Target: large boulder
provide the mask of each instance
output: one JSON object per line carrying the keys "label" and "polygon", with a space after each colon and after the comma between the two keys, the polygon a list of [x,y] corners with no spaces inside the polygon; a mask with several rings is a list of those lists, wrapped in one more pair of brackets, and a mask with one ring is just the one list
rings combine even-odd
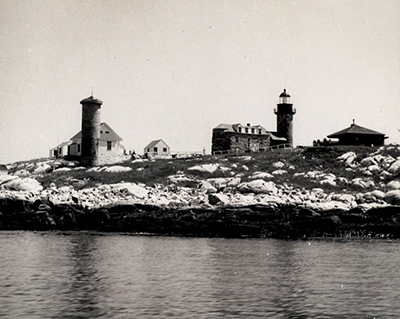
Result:
{"label": "large boulder", "polygon": [[392,181],[387,184],[387,188],[390,190],[396,190],[400,189],[400,181],[394,180]]}
{"label": "large boulder", "polygon": [[204,192],[209,194],[210,193],[215,193],[217,192],[217,188],[213,186],[210,182],[206,181],[202,181],[200,185],[200,190]]}
{"label": "large boulder", "polygon": [[0,185],[0,189],[4,189],[17,191],[21,191],[36,192],[40,191],[44,188],[43,187],[36,179],[30,178],[15,178],[17,179],[12,179]]}
{"label": "large boulder", "polygon": [[147,190],[143,187],[134,183],[118,183],[120,184],[115,184],[111,185],[112,189],[115,190],[120,190],[124,191],[128,194],[138,198],[144,198],[148,196],[148,190]]}
{"label": "large boulder", "polygon": [[332,196],[332,200],[338,201],[350,204],[354,202],[356,197],[350,194],[335,194],[333,195]]}
{"label": "large boulder", "polygon": [[377,173],[381,171],[381,167],[380,169],[379,165],[370,165],[372,166],[368,166],[368,171],[370,171],[372,173]]}
{"label": "large boulder", "polygon": [[353,152],[348,152],[344,154],[343,154],[337,158],[340,161],[344,161],[346,165],[348,165],[352,164],[357,157],[355,153]]}
{"label": "large boulder", "polygon": [[208,200],[211,205],[226,205],[228,204],[230,200],[228,196],[224,194],[218,193],[216,194],[209,194],[208,196]]}
{"label": "large boulder", "polygon": [[387,203],[393,205],[400,205],[400,190],[394,190],[387,192],[384,199],[386,202]]}
{"label": "large boulder", "polygon": [[270,181],[267,182],[261,179],[260,179],[249,182],[240,184],[237,187],[240,192],[245,193],[257,193],[255,194],[262,193],[267,194],[271,193],[275,193],[278,191],[274,182]]}
{"label": "large boulder", "polygon": [[273,175],[267,172],[263,172],[257,171],[258,172],[254,172],[252,176],[249,178],[254,179],[269,179],[274,177]]}
{"label": "large boulder", "polygon": [[132,169],[131,167],[127,167],[118,165],[114,165],[114,166],[107,167],[107,168],[103,170],[106,172],[111,172],[115,173],[124,172],[132,171]]}
{"label": "large boulder", "polygon": [[393,162],[389,168],[388,171],[393,174],[399,174],[400,172],[400,160],[396,160],[398,161]]}
{"label": "large boulder", "polygon": [[219,190],[221,190],[227,187],[234,187],[240,184],[241,180],[239,177],[235,178],[236,177],[231,177],[227,178],[210,178],[206,180],[208,182],[214,187]]}
{"label": "large boulder", "polygon": [[385,156],[379,163],[379,164],[382,168],[387,169],[396,161],[396,159],[389,155],[387,156]]}
{"label": "large boulder", "polygon": [[327,185],[336,187],[337,185],[336,181],[334,179],[330,178],[325,178],[321,180],[320,179],[319,184],[323,185]]}
{"label": "large boulder", "polygon": [[225,171],[230,170],[229,168],[221,166],[218,164],[205,164],[201,165],[195,166],[188,168],[189,171],[195,171],[209,173],[211,174],[217,171],[218,170]]}
{"label": "large boulder", "polygon": [[368,179],[354,178],[351,182],[352,185],[358,187],[362,189],[367,189],[365,188],[373,187],[375,185],[373,181]]}
{"label": "large boulder", "polygon": [[17,179],[18,179],[18,176],[8,175],[0,175],[0,185],[7,183],[12,180]]}
{"label": "large boulder", "polygon": [[199,182],[197,179],[183,175],[179,174],[177,175],[172,175],[168,177],[169,182],[176,185],[184,187],[198,187],[199,183]]}
{"label": "large boulder", "polygon": [[378,164],[377,163],[374,159],[375,158],[369,157],[367,157],[363,159],[360,163],[362,166],[367,167],[374,165]]}
{"label": "large boulder", "polygon": [[386,194],[382,191],[378,190],[375,190],[370,193],[377,199],[381,199],[380,200],[384,199],[385,195]]}
{"label": "large boulder", "polygon": [[286,170],[278,169],[279,170],[274,170],[272,173],[273,176],[282,175],[287,174],[287,171]]}
{"label": "large boulder", "polygon": [[51,172],[53,169],[53,167],[46,163],[39,163],[37,167],[34,169],[33,174],[43,174]]}
{"label": "large boulder", "polygon": [[63,167],[61,168],[55,169],[55,172],[66,172],[71,171],[71,168],[67,167]]}

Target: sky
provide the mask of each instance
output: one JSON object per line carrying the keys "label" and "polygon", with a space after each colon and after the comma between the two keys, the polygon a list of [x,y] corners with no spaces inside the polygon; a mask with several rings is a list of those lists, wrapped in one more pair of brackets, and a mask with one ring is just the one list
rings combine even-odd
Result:
{"label": "sky", "polygon": [[294,116],[294,145],[304,145],[350,126],[354,118],[358,125],[384,133],[389,137],[384,143],[400,143],[400,0],[148,0],[0,0],[0,67],[2,74],[0,85],[0,164],[49,156],[48,150],[69,139],[81,129],[81,100],[92,94],[102,101],[101,120],[108,123],[122,138],[124,146],[141,154],[151,140],[163,139],[174,152],[211,150],[212,129],[222,123],[236,123],[260,125],[271,131],[276,131],[276,117],[273,112],[284,87],[290,95],[297,112]]}

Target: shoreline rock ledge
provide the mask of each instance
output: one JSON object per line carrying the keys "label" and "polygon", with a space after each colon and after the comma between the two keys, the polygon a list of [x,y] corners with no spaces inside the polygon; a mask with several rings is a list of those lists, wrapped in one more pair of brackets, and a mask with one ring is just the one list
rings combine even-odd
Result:
{"label": "shoreline rock ledge", "polygon": [[[327,206],[321,201],[312,205],[300,205],[295,203],[274,201],[271,194],[245,194],[213,193],[193,196],[191,203],[173,193],[165,194],[157,194],[158,202],[150,199],[153,194],[143,186],[135,185],[116,184],[99,187],[93,196],[105,196],[103,192],[107,190],[108,198],[119,193],[120,201],[115,199],[103,205],[87,205],[85,196],[90,197],[88,189],[80,193],[65,187],[51,191],[47,190],[46,196],[36,196],[28,192],[20,192],[2,191],[0,198],[0,230],[35,230],[39,231],[58,230],[66,231],[73,230],[90,230],[110,232],[148,233],[158,235],[240,238],[290,238],[295,239],[313,237],[357,237],[380,238],[400,238],[400,205],[365,204],[355,205],[352,195],[347,196],[341,195],[331,196]],[[398,203],[397,191],[393,191],[394,203]],[[39,194],[44,195],[42,190]]]}
{"label": "shoreline rock ledge", "polygon": [[400,238],[400,146],[389,145],[378,148],[322,148],[298,149],[292,152],[277,152],[220,158],[211,157],[153,161],[145,160],[135,160],[120,165],[85,168],[76,163],[58,159],[24,163],[16,163],[10,166],[7,174],[0,175],[0,230],[90,230],[156,234],[161,235],[218,237],[291,238],[320,237],[343,237]]}

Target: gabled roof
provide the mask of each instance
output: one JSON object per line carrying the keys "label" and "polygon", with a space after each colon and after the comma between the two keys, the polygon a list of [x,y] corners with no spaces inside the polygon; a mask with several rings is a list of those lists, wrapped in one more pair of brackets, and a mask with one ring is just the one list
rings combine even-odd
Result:
{"label": "gabled roof", "polygon": [[[105,122],[104,122],[100,124],[100,141],[122,141],[122,138]],[[82,138],[82,131],[79,131],[78,133],[71,138],[71,140],[76,139]],[[105,132],[110,132],[108,133]]]}
{"label": "gabled roof", "polygon": [[52,148],[51,150],[55,150],[56,149],[61,148],[63,147],[71,144],[71,141],[70,140],[68,141],[63,142],[57,146]]}
{"label": "gabled roof", "polygon": [[326,137],[332,138],[336,138],[340,137],[344,135],[352,134],[359,135],[357,134],[363,135],[367,134],[368,135],[385,135],[385,134],[362,127],[356,124],[352,124],[350,127],[337,132],[329,135]]}
{"label": "gabled roof", "polygon": [[231,124],[219,124],[218,126],[213,129],[221,129],[226,130],[231,132],[235,132],[233,128],[233,125]]}
{"label": "gabled roof", "polygon": [[145,149],[149,148],[150,149],[157,145],[159,142],[163,142],[169,149],[169,146],[161,139],[157,139],[159,140],[155,140],[151,142],[146,146],[143,148]]}
{"label": "gabled roof", "polygon": [[262,129],[264,135],[265,134],[269,134],[269,133],[265,128],[260,125],[243,125],[239,123],[235,123],[237,124],[220,124],[216,127],[213,129],[220,129],[229,132],[234,132],[247,134],[242,131],[243,132],[239,132],[238,128],[257,129]]}

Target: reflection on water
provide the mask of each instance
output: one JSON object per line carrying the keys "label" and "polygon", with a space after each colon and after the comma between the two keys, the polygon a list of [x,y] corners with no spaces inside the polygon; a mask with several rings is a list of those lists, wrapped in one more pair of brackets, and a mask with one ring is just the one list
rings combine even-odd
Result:
{"label": "reflection on water", "polygon": [[399,318],[400,312],[398,305],[400,280],[398,276],[400,268],[399,241],[302,241],[148,237],[78,232],[64,233],[0,232],[0,317],[11,318],[258,318]]}

